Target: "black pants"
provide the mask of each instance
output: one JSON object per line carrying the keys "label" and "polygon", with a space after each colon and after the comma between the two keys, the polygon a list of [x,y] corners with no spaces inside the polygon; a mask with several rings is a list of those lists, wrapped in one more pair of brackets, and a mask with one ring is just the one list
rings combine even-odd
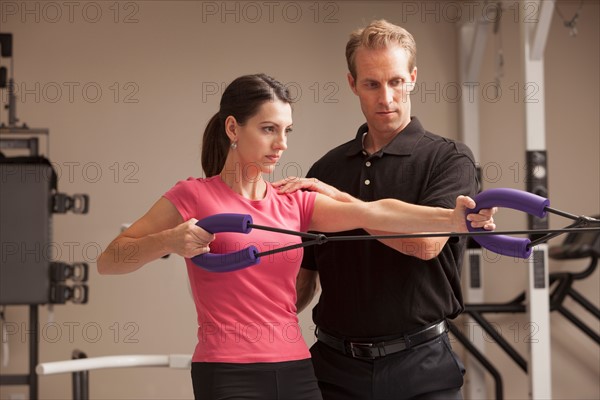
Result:
{"label": "black pants", "polygon": [[464,367],[452,350],[447,334],[443,333],[440,337],[406,350],[373,360],[358,359],[345,355],[321,342],[315,343],[311,349],[314,368],[324,400],[398,400],[402,399],[421,400],[462,400],[461,388],[463,384]]}
{"label": "black pants", "polygon": [[257,363],[245,364],[223,363],[203,363],[193,362],[191,371],[195,400],[255,399],[260,400],[323,400],[318,386],[311,361],[307,359],[303,360],[275,363]]}

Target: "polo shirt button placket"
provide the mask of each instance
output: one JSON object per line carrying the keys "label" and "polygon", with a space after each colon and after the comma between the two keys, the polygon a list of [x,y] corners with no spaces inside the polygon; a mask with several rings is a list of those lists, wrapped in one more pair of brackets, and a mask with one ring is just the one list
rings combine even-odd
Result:
{"label": "polo shirt button placket", "polygon": [[[365,165],[366,169],[367,168],[371,167],[372,165],[371,161],[366,161],[364,165]],[[369,179],[365,179],[364,182],[365,185],[368,186],[371,184],[371,180]]]}

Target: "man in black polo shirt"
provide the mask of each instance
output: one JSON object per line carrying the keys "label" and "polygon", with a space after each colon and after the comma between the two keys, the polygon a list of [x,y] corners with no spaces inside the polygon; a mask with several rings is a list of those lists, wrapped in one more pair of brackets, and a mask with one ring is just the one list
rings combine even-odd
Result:
{"label": "man in black polo shirt", "polygon": [[[466,241],[441,238],[336,242],[307,248],[298,280],[298,310],[308,304],[314,294],[319,277],[322,288],[320,299],[313,311],[318,340],[311,350],[316,374],[325,400],[338,399],[461,399],[464,367],[450,348],[445,319],[456,317],[463,309],[459,266]],[[312,166],[306,177],[317,179],[362,200],[369,201],[384,198],[394,198],[415,204],[452,208],[458,195],[476,195],[478,188],[475,163],[471,151],[464,145],[426,131],[417,118],[411,116],[410,92],[416,83],[417,71],[415,63],[416,47],[412,34],[381,19],[352,34],[346,49],[349,85],[358,97],[367,122],[359,128],[354,139],[330,151]],[[340,235],[365,234],[360,230],[340,233]],[[313,189],[328,192],[326,185],[319,184]]]}

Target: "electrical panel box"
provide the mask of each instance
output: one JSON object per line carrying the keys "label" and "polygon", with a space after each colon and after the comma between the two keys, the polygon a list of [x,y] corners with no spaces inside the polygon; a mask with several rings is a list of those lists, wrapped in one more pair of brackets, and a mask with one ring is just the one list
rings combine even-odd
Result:
{"label": "electrical panel box", "polygon": [[6,305],[44,304],[49,302],[50,288],[50,267],[53,250],[51,234],[52,200],[55,182],[55,175],[51,164],[43,158],[22,158],[22,162],[17,159],[0,158],[0,304]]}

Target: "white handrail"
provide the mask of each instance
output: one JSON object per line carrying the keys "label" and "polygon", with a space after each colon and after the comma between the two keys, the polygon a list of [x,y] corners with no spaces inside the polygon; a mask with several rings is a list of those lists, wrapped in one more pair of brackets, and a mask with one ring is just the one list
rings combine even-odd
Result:
{"label": "white handrail", "polygon": [[107,356],[87,358],[41,363],[36,366],[36,373],[39,375],[46,375],[109,368],[151,367],[164,367],[186,369],[191,368],[191,355],[175,354],[169,355],[131,355]]}

